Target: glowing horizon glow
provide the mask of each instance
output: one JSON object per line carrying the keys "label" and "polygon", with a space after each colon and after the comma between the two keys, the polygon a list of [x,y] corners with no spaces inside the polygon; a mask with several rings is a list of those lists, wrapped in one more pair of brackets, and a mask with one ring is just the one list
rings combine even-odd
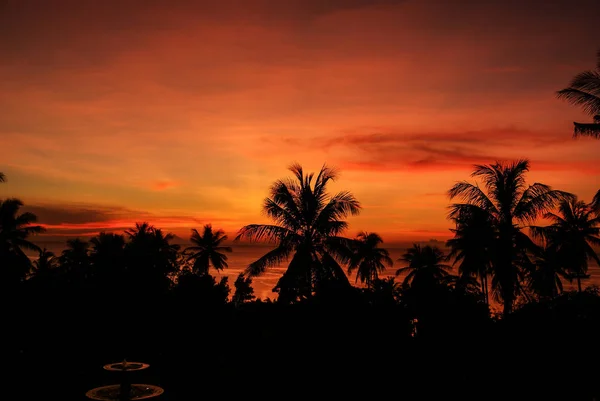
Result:
{"label": "glowing horizon glow", "polygon": [[539,182],[574,193],[587,202],[600,187],[600,141],[587,138],[572,139],[572,121],[587,121],[580,109],[556,98],[554,92],[567,86],[573,75],[594,67],[596,47],[595,1],[528,2],[524,4],[380,0],[270,2],[266,0],[210,2],[149,2],[142,7],[131,2],[106,1],[95,4],[62,0],[29,8],[24,1],[7,4],[0,15],[0,107],[0,169],[8,178],[0,187],[0,197],[19,197],[48,229],[46,238],[97,234],[101,231],[121,231],[143,221],[187,239],[191,229],[211,223],[232,238],[244,224],[269,222],[260,209],[273,181],[291,176],[286,167],[297,161],[308,171],[317,172],[324,163],[341,171],[329,191],[350,190],[364,206],[360,216],[349,218],[348,237],[364,230],[379,233],[386,242],[450,237],[446,192],[456,181],[469,180],[473,165],[527,157],[532,162],[528,182]]}

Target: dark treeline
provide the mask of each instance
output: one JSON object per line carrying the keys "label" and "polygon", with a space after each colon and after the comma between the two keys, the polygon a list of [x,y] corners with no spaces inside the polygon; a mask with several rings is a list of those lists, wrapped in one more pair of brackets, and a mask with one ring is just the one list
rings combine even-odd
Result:
{"label": "dark treeline", "polygon": [[[349,229],[346,219],[361,212],[361,205],[351,192],[328,193],[328,184],[338,177],[335,170],[325,166],[317,173],[305,173],[300,165],[291,165],[292,178],[275,181],[262,207],[273,223],[245,225],[234,240],[268,242],[274,246],[231,282],[211,276],[210,271],[227,269],[227,254],[233,251],[224,232],[209,225],[191,232],[191,246],[183,249],[173,243],[173,236],[144,221],[121,234],[104,232],[88,240],[69,239],[58,256],[35,245],[35,235],[43,231],[34,214],[21,212],[22,202],[14,197],[0,201],[0,278],[2,310],[2,352],[6,379],[16,400],[50,399],[83,400],[87,389],[114,382],[101,366],[125,358],[149,363],[152,367],[138,379],[165,388],[162,399],[221,398],[340,398],[455,399],[594,400],[600,396],[599,374],[600,294],[595,286],[586,286],[589,262],[600,263],[594,247],[600,245],[600,195],[587,203],[570,194],[541,183],[527,184],[528,160],[474,166],[473,182],[461,181],[449,188],[450,254],[434,246],[414,244],[398,261],[392,261],[379,234],[365,231],[352,238],[343,235]],[[251,279],[282,263],[288,267],[274,288],[275,300],[255,299]],[[575,133],[594,136],[595,124],[575,125]],[[396,278],[379,277],[385,268],[397,265]],[[577,283],[577,291],[563,291],[564,281]],[[492,302],[502,305],[502,314],[491,314]],[[31,261],[26,250],[38,251],[39,257]],[[578,104],[571,91],[560,93]],[[541,217],[549,224],[537,225]]]}

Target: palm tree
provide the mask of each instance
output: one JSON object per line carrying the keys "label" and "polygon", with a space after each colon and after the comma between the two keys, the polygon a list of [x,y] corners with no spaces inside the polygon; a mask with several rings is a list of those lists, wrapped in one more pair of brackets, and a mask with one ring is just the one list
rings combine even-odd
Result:
{"label": "palm tree", "polygon": [[569,275],[560,262],[559,256],[557,253],[557,247],[552,244],[547,244],[534,255],[533,265],[529,270],[529,288],[541,299],[551,299],[560,294],[563,290],[562,278],[570,279]]}
{"label": "palm tree", "polygon": [[487,214],[483,211],[479,209],[474,209],[469,211],[465,211],[452,218],[456,228],[449,230],[454,233],[454,238],[447,240],[446,245],[451,248],[448,258],[454,260],[453,265],[458,264],[458,272],[463,282],[467,278],[478,278],[481,292],[486,303],[489,305],[489,296],[488,273],[491,269],[491,264],[492,258],[495,233],[493,226],[490,222],[486,220]]}
{"label": "palm tree", "polygon": [[46,275],[54,269],[58,268],[58,259],[54,253],[50,251],[45,248],[40,250],[38,259],[33,262],[33,274],[36,276],[42,275]]}
{"label": "palm tree", "polygon": [[581,289],[581,278],[587,278],[588,261],[593,260],[600,266],[600,259],[592,247],[600,245],[600,217],[595,215],[591,207],[573,196],[571,199],[566,199],[560,202],[558,209],[559,214],[548,212],[543,216],[552,222],[551,226],[544,227],[532,226],[531,231],[533,236],[544,239],[550,247],[556,248],[556,256],[561,265],[572,277],[577,279],[579,293]]}
{"label": "palm tree", "polygon": [[317,287],[332,282],[338,282],[349,286],[348,279],[339,263],[345,263],[350,261],[352,240],[340,236],[347,227],[347,222],[343,220],[349,215],[358,215],[361,205],[349,191],[341,191],[331,197],[327,192],[327,184],[337,178],[336,171],[324,165],[315,177],[314,173],[305,174],[301,166],[294,163],[289,169],[294,175],[295,179],[279,180],[273,184],[270,191],[272,197],[264,199],[263,210],[276,224],[252,224],[241,227],[235,240],[246,239],[253,241],[264,241],[276,246],[260,258],[247,266],[246,272],[250,277],[257,276],[265,272],[268,268],[276,266],[292,257],[287,269],[273,291],[279,291],[279,299],[294,301],[304,297],[309,298]]}
{"label": "palm tree", "polygon": [[408,249],[398,261],[408,262],[408,266],[401,268],[396,271],[396,276],[406,275],[403,282],[403,287],[425,288],[442,283],[452,266],[442,263],[448,259],[442,250],[435,246],[427,245],[424,247],[415,243],[412,247]]}
{"label": "palm tree", "polygon": [[572,80],[569,87],[561,90],[557,92],[557,96],[566,100],[575,105],[581,106],[584,112],[593,118],[593,123],[582,123],[574,122],[574,136],[584,135],[596,138],[600,138],[600,49],[597,54],[598,59],[595,69],[582,72],[576,75]]}
{"label": "palm tree", "polygon": [[0,272],[3,277],[0,281],[9,284],[15,284],[24,280],[31,268],[31,262],[24,250],[32,250],[37,252],[41,251],[39,247],[27,239],[31,235],[44,232],[43,226],[35,225],[37,218],[34,214],[27,212],[19,214],[19,209],[24,205],[19,199],[11,198],[5,200],[0,200],[0,265],[2,268]]}
{"label": "palm tree", "polygon": [[90,258],[93,270],[94,280],[99,287],[106,291],[121,291],[125,290],[126,284],[125,244],[125,239],[123,235],[112,233],[101,232],[90,240],[91,247]]}
{"label": "palm tree", "polygon": [[89,243],[79,238],[66,240],[66,249],[63,250],[60,257],[60,261],[61,269],[67,280],[76,289],[80,288],[87,280],[90,276],[90,268]]}
{"label": "palm tree", "polygon": [[136,227],[125,231],[128,241],[125,247],[125,254],[129,277],[129,283],[137,290],[145,292],[165,292],[172,283],[171,277],[177,270],[177,260],[179,245],[169,243],[175,238],[171,233],[164,234],[162,230],[158,229],[146,222],[136,223]]}
{"label": "palm tree", "polygon": [[184,249],[184,254],[188,256],[187,261],[193,261],[193,273],[204,275],[209,273],[209,268],[211,264],[218,271],[222,270],[228,266],[227,261],[227,256],[222,252],[232,252],[232,247],[220,245],[228,238],[222,229],[213,231],[211,224],[206,224],[201,235],[196,229],[192,229],[190,240],[194,245]]}
{"label": "palm tree", "polygon": [[379,247],[383,242],[382,238],[376,233],[361,232],[356,236],[352,257],[348,267],[348,275],[351,275],[354,269],[357,269],[355,283],[359,280],[370,288],[375,280],[379,279],[379,274],[385,270],[386,266],[390,267],[393,266],[393,261],[390,257],[388,251]]}
{"label": "palm tree", "polygon": [[[533,222],[537,217],[553,208],[560,200],[568,198],[570,194],[552,189],[546,185],[537,183],[527,186],[525,182],[525,175],[529,170],[529,160],[519,160],[511,163],[496,162],[490,165],[475,165],[475,169],[471,176],[481,178],[485,191],[477,185],[465,181],[455,184],[449,191],[450,199],[458,198],[464,202],[450,205],[449,218],[455,221],[469,221],[472,215],[477,217],[478,224],[486,224],[490,226],[485,229],[487,243],[484,248],[488,250],[489,260],[484,263],[489,267],[492,278],[493,295],[496,300],[503,303],[504,315],[510,313],[517,296],[523,292],[519,281],[523,275],[521,263],[527,260],[527,252],[536,249],[535,245],[528,236],[521,231],[523,225]],[[493,235],[488,234],[493,229]]]}

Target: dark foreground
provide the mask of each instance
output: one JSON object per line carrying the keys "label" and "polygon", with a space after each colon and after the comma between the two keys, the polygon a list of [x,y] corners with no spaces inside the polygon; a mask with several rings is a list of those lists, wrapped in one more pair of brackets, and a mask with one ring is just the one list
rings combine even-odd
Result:
{"label": "dark foreground", "polygon": [[23,304],[6,307],[4,317],[4,392],[7,400],[86,400],[85,393],[92,388],[118,382],[114,372],[104,371],[102,365],[124,359],[149,363],[150,368],[132,374],[133,382],[159,385],[166,391],[157,400],[266,399],[310,399],[429,400],[439,399],[474,400],[592,400],[600,391],[600,355],[597,305],[573,308],[560,312],[522,311],[504,322],[486,321],[465,323],[459,320],[442,318],[425,335],[413,337],[401,311],[384,308],[308,307],[249,306],[242,308],[171,309],[157,304],[127,312],[115,305],[78,305],[65,301],[63,306],[28,305],[29,314],[22,313]]}

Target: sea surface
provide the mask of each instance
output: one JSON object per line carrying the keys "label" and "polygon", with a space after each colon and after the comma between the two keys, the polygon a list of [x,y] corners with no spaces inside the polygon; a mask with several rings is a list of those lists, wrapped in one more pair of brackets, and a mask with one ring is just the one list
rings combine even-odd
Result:
{"label": "sea surface", "polygon": [[[212,269],[210,273],[218,279],[224,276],[229,276],[229,284],[233,292],[234,288],[233,284],[238,274],[242,272],[250,263],[256,260],[273,248],[263,244],[245,244],[236,243],[227,245],[233,247],[233,252],[227,253],[229,266],[220,272]],[[278,295],[271,291],[287,267],[286,262],[266,271],[263,275],[253,278],[252,285],[258,298],[264,299],[268,298],[273,299]],[[415,242],[396,243],[386,248],[394,262],[394,267],[386,269],[379,277],[394,277],[397,269],[407,265],[403,262],[398,260]],[[595,263],[591,263],[588,272],[590,279],[582,281],[582,287],[594,285],[600,286],[600,269]],[[59,256],[65,246],[64,242],[47,242],[43,241],[34,241],[39,247],[46,248]],[[437,241],[419,242],[423,245],[429,244],[437,246],[447,252],[443,242]],[[575,290],[577,286],[576,282],[570,283],[563,281],[564,290]],[[354,273],[350,278],[350,282],[360,287],[360,283],[355,283],[356,277]],[[182,249],[191,244],[180,242]],[[402,282],[403,277],[399,277],[397,281]],[[33,254],[29,257],[36,258]]]}

